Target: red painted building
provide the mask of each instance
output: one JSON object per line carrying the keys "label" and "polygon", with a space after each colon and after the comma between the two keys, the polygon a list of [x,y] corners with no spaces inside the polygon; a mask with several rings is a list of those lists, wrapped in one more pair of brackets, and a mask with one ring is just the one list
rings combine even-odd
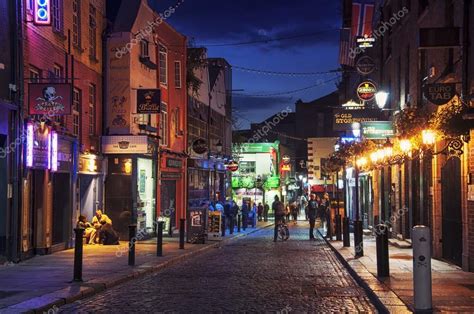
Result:
{"label": "red painted building", "polygon": [[[26,145],[23,156],[24,171],[22,176],[21,217],[21,254],[25,257],[35,254],[49,253],[70,247],[72,243],[72,229],[79,215],[83,214],[92,219],[93,210],[102,206],[101,158],[99,154],[99,137],[102,131],[102,43],[101,38],[105,25],[105,0],[74,0],[68,1],[52,0],[48,2],[49,25],[39,25],[34,22],[36,13],[31,0],[24,0],[23,5],[22,45],[24,76],[23,96]],[[43,99],[53,99],[65,106],[65,110],[45,110],[41,113],[33,112],[38,97],[29,97],[29,91],[37,87],[36,83],[46,84],[42,91]],[[42,141],[36,140],[40,133],[50,137],[44,142],[51,146],[46,147],[49,153],[44,155],[41,145]]]}
{"label": "red painted building", "polygon": [[161,18],[173,13],[174,8],[164,12],[160,15],[147,5],[147,1],[134,0],[132,1],[108,1],[108,17],[112,25],[107,42],[106,107],[107,131],[102,140],[102,152],[107,155],[108,169],[106,184],[106,208],[123,238],[128,237],[128,225],[135,222],[141,234],[151,235],[154,231],[158,220],[165,220],[168,232],[179,226],[179,219],[185,218],[186,190],[186,144],[187,139],[186,122],[186,38],[175,30]]}

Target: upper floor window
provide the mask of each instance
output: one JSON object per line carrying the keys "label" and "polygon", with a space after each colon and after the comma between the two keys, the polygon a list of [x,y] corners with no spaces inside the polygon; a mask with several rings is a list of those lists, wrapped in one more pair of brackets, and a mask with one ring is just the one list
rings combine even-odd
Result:
{"label": "upper floor window", "polygon": [[174,67],[175,75],[175,86],[176,88],[180,88],[182,87],[181,70],[181,63],[180,61],[176,61],[174,62],[175,68]]}
{"label": "upper floor window", "polygon": [[89,87],[89,135],[93,136],[96,135],[96,120],[95,122],[96,116],[96,87],[94,84],[90,84]]}
{"label": "upper floor window", "polygon": [[167,85],[168,81],[167,68],[167,49],[163,46],[160,45],[159,50],[159,75],[160,83],[166,85]]}
{"label": "upper floor window", "polygon": [[140,56],[143,58],[149,57],[149,42],[146,40],[142,40],[140,43]]}
{"label": "upper floor window", "polygon": [[420,15],[425,11],[429,4],[429,0],[419,0],[418,15]]}
{"label": "upper floor window", "polygon": [[51,3],[51,11],[52,27],[53,31],[60,33],[64,32],[63,31],[63,0],[52,0]]}
{"label": "upper floor window", "polygon": [[41,72],[38,68],[31,66],[30,67],[29,72],[30,82],[33,83],[39,83],[41,76]]}
{"label": "upper floor window", "polygon": [[160,141],[160,145],[167,146],[168,146],[168,133],[169,128],[168,123],[168,115],[167,104],[166,104],[162,102],[161,107],[160,120],[159,131]]}
{"label": "upper floor window", "polygon": [[91,3],[89,6],[89,56],[95,59],[97,55],[97,32],[96,13],[96,9]]}
{"label": "upper floor window", "polygon": [[80,116],[81,96],[81,92],[79,89],[75,88],[73,90],[72,115],[73,115],[73,124],[72,122],[73,129],[72,131],[73,135],[78,136],[80,131]]}
{"label": "upper floor window", "polygon": [[73,0],[73,8],[72,12],[73,18],[73,44],[79,47],[81,46],[81,4],[80,0]]}

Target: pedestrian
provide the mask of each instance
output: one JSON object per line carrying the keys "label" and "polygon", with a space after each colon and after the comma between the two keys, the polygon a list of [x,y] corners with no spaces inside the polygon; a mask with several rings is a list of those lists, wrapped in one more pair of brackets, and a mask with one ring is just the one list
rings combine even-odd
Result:
{"label": "pedestrian", "polygon": [[297,224],[298,213],[299,211],[297,205],[297,203],[296,202],[292,202],[290,206],[290,210],[293,217],[294,224]]}
{"label": "pedestrian", "polygon": [[306,210],[308,217],[310,226],[309,233],[309,239],[311,240],[315,240],[314,234],[314,230],[316,218],[318,213],[319,204],[316,200],[315,194],[311,194],[310,197],[310,202],[309,200],[307,207],[306,205]]}
{"label": "pedestrian", "polygon": [[326,237],[330,234],[330,230],[331,226],[330,225],[331,221],[330,212],[330,201],[329,194],[325,193],[321,201],[322,211],[322,223],[324,227],[326,230]]}
{"label": "pedestrian", "polygon": [[249,207],[248,202],[244,200],[242,204],[241,210],[242,218],[242,229],[245,231],[247,227],[248,221],[249,211],[250,211]]}
{"label": "pedestrian", "polygon": [[229,226],[230,234],[233,234],[234,230],[236,215],[238,214],[239,210],[239,208],[236,202],[232,201],[230,202],[229,221]]}
{"label": "pedestrian", "polygon": [[304,210],[305,215],[305,219],[308,220],[308,218],[306,210],[307,204],[308,206],[307,198],[305,194],[304,193],[301,197],[300,201],[300,205],[299,203],[302,213]]}
{"label": "pedestrian", "polygon": [[263,211],[264,213],[264,207],[261,202],[258,204],[257,211],[258,221],[262,221]]}
{"label": "pedestrian", "polygon": [[272,209],[274,213],[275,217],[274,238],[274,242],[278,241],[277,240],[279,223],[284,223],[285,212],[285,208],[283,203],[278,199],[280,198],[276,195],[275,194],[274,201],[272,204]]}
{"label": "pedestrian", "polygon": [[268,215],[270,208],[268,204],[268,202],[266,202],[264,206],[263,214],[264,220],[264,222],[267,222],[268,220]]}
{"label": "pedestrian", "polygon": [[289,221],[290,219],[291,212],[289,203],[287,203],[285,207],[285,211],[286,221]]}
{"label": "pedestrian", "polygon": [[249,217],[251,220],[252,227],[254,228],[256,227],[257,213],[257,206],[255,202],[252,207],[252,209],[249,215]]}

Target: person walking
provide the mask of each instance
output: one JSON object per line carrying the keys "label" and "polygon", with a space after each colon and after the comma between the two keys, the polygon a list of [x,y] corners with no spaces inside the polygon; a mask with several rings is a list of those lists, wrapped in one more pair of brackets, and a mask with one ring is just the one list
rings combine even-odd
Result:
{"label": "person walking", "polygon": [[262,221],[263,211],[264,211],[264,207],[261,202],[260,204],[259,202],[257,209],[257,211],[258,221]]}
{"label": "person walking", "polygon": [[249,206],[247,201],[243,201],[242,208],[241,206],[242,222],[242,229],[245,231],[247,227],[248,222],[249,210]]}
{"label": "person walking", "polygon": [[291,213],[290,205],[288,202],[285,207],[286,222],[287,221],[289,222],[290,221],[290,217]]}
{"label": "person walking", "polygon": [[269,202],[265,203],[263,213],[264,222],[267,222],[268,220],[268,215],[270,208],[268,204],[268,203]]}
{"label": "person walking", "polygon": [[309,200],[307,207],[306,205],[306,210],[308,217],[310,226],[309,233],[309,239],[311,240],[315,240],[314,234],[314,230],[316,218],[318,214],[318,210],[319,206],[318,202],[317,202],[314,194],[311,194],[310,197],[310,202]]}
{"label": "person walking", "polygon": [[298,212],[299,211],[297,206],[296,202],[292,202],[290,206],[290,210],[293,217],[294,224],[297,224]]}
{"label": "person walking", "polygon": [[274,197],[274,201],[272,204],[272,209],[274,213],[275,217],[274,236],[274,242],[278,241],[277,240],[278,232],[278,226],[280,222],[284,222],[285,213],[285,209],[284,204],[280,201],[278,196],[277,195]]}
{"label": "person walking", "polygon": [[235,201],[231,201],[230,203],[229,220],[229,226],[230,234],[233,234],[234,230],[235,222],[236,217],[239,211],[239,208],[236,202]]}

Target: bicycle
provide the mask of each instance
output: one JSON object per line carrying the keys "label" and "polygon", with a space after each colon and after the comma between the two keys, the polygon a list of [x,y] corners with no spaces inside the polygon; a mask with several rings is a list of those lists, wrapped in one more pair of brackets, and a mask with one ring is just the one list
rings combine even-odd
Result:
{"label": "bicycle", "polygon": [[282,220],[278,222],[278,237],[283,241],[284,241],[288,240],[289,236],[290,236],[288,227],[285,221],[283,220]]}

